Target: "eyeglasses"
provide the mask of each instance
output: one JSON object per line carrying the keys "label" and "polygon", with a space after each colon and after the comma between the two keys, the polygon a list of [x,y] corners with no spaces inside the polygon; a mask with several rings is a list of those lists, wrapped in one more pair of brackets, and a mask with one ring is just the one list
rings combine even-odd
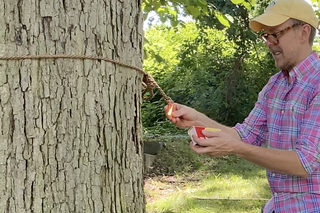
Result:
{"label": "eyeglasses", "polygon": [[274,45],[278,45],[279,44],[279,40],[278,40],[280,36],[284,34],[284,33],[297,26],[302,25],[304,24],[302,23],[297,23],[293,24],[293,25],[286,28],[276,33],[271,34],[265,33],[263,33],[260,35],[262,39],[266,42],[268,41],[272,44]]}

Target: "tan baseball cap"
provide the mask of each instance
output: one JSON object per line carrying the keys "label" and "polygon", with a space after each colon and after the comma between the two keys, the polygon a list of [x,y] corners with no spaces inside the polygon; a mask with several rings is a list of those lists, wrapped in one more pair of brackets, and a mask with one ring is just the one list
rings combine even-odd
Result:
{"label": "tan baseball cap", "polygon": [[319,22],[311,5],[304,0],[273,0],[269,5],[266,10],[262,15],[258,16],[250,21],[250,26],[253,31],[259,31],[263,29],[263,26],[275,26],[279,25],[283,23],[289,19],[292,18],[308,23],[316,29],[318,28]]}

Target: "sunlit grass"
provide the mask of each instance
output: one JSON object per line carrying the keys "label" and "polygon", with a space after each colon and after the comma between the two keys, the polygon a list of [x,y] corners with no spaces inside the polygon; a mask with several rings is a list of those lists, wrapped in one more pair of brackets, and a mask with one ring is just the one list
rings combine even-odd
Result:
{"label": "sunlit grass", "polygon": [[[165,190],[166,186],[172,184],[161,181],[153,180],[152,184],[156,190],[145,191],[146,195],[153,197],[152,202],[146,203],[147,213],[228,213],[259,213],[262,205],[271,197],[271,195],[265,174],[265,170],[261,168],[234,156],[212,158],[196,155],[190,151],[188,146],[185,145],[185,139],[181,140],[174,139],[174,141],[166,140],[167,147],[158,157],[158,163],[166,164],[170,165],[170,161],[176,167],[180,166],[184,168],[183,172],[177,167],[178,172],[174,172],[174,178],[178,181],[173,187],[174,191],[165,196],[157,194]],[[177,152],[184,153],[187,159],[180,155],[176,156]],[[185,179],[183,186],[176,184]],[[185,168],[194,168],[186,171]]]}
{"label": "sunlit grass", "polygon": [[[157,213],[163,212],[167,213],[172,212],[172,213],[185,212],[195,213],[218,212],[220,213],[225,212],[257,212],[266,201],[262,198],[269,198],[270,194],[267,188],[267,181],[263,178],[243,179],[242,177],[235,175],[227,175],[221,176],[209,175],[209,177],[202,179],[197,185],[193,184],[188,185],[182,190],[176,192],[171,196],[161,199],[161,198],[152,203],[147,204],[147,213]],[[260,199],[262,200],[255,200]]]}

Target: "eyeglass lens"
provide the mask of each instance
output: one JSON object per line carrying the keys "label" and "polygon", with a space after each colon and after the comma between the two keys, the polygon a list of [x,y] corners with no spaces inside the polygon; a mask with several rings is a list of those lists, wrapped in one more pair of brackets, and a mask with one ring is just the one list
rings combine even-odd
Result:
{"label": "eyeglass lens", "polygon": [[275,45],[278,44],[278,39],[273,36],[275,35],[270,34],[268,35],[263,36],[263,39],[265,42],[269,41],[271,43]]}

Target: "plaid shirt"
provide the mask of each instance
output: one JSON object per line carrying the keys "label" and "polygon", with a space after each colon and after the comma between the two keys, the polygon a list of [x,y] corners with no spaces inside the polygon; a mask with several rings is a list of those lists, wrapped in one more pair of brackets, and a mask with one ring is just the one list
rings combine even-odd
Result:
{"label": "plaid shirt", "polygon": [[270,213],[274,210],[277,213],[320,213],[320,61],[317,53],[314,52],[290,71],[288,75],[283,71],[278,73],[271,77],[268,83],[259,94],[259,97],[254,108],[242,124],[238,124],[234,127],[237,131],[244,142],[258,146],[265,146],[278,149],[296,151],[305,169],[309,174],[309,178],[304,178],[296,176],[267,171],[267,176],[273,196],[268,202],[264,208],[264,212]]}

